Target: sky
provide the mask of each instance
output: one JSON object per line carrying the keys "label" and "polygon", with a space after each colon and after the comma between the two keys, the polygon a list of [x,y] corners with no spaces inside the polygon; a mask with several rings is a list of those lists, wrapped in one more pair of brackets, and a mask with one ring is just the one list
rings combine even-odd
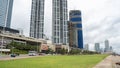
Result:
{"label": "sky", "polygon": [[[104,49],[104,42],[105,40],[109,40],[110,44],[114,49],[114,51],[120,51],[120,41],[119,43],[120,37],[120,29],[119,31],[120,23],[120,4],[120,0],[68,0],[68,13],[71,10],[81,10],[82,14],[82,20],[83,30],[83,34],[84,44],[89,44],[90,48],[90,50],[94,50],[94,44],[96,43],[100,43],[102,49],[103,47]],[[14,0],[12,16],[12,23],[11,27],[17,29],[23,29],[24,33],[25,36],[29,36],[30,21],[31,9],[31,4],[32,0]],[[47,37],[51,38],[52,34],[52,0],[45,0],[45,22],[44,26],[45,30],[44,31],[47,36]]]}

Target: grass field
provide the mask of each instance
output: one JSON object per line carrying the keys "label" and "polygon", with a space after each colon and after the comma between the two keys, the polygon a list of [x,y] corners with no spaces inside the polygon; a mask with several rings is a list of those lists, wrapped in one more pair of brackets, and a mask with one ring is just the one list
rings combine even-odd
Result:
{"label": "grass field", "polygon": [[94,66],[107,56],[108,55],[79,55],[75,56],[46,56],[34,58],[21,59],[15,60],[1,61],[0,62],[0,68],[92,68]]}

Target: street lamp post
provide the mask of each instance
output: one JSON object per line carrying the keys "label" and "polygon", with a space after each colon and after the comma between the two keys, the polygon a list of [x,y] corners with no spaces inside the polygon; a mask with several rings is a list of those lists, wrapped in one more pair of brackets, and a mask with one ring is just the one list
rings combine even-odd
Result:
{"label": "street lamp post", "polygon": [[14,54],[14,48],[16,47],[12,47],[12,54]]}
{"label": "street lamp post", "polygon": [[39,52],[39,42],[37,38],[37,52]]}

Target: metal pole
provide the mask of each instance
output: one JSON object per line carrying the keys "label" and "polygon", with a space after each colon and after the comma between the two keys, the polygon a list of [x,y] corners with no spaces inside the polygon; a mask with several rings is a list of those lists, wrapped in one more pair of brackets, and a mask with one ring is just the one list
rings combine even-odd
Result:
{"label": "metal pole", "polygon": [[37,42],[37,52],[39,52],[38,41]]}
{"label": "metal pole", "polygon": [[12,55],[13,53],[13,48],[14,44],[14,40],[13,38],[12,45]]}

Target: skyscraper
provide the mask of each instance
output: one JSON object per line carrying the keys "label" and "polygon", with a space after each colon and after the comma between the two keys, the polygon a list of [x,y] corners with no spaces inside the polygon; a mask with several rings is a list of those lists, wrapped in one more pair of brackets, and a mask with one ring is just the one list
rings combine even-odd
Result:
{"label": "skyscraper", "polygon": [[110,52],[113,52],[113,48],[114,47],[110,46]]}
{"label": "skyscraper", "polygon": [[67,23],[68,19],[68,16],[67,11],[68,13],[67,4],[67,0],[52,0],[53,6],[52,4],[52,9],[53,13],[52,14],[53,18],[52,16],[53,20],[52,18],[52,43],[57,45],[58,44],[67,44],[68,42],[68,21]]}
{"label": "skyscraper", "polygon": [[110,50],[109,41],[107,40],[105,40],[105,52],[108,52]]}
{"label": "skyscraper", "polygon": [[85,50],[89,50],[89,45],[87,44],[85,44],[84,48]]}
{"label": "skyscraper", "polygon": [[[70,20],[69,24],[70,22],[72,26],[71,25],[72,29],[71,28],[70,32],[71,30],[69,40],[72,40],[73,44],[72,43],[73,47],[76,46],[79,48],[83,49],[83,40],[82,27],[82,22],[81,15],[81,11],[77,10],[71,10],[69,14],[69,22]],[[71,43],[70,41],[69,43]]]}
{"label": "skyscraper", "polygon": [[6,27],[10,28],[11,22],[12,9],[13,5],[13,0],[0,0],[0,26],[5,27]]}
{"label": "skyscraper", "polygon": [[44,0],[32,0],[32,6],[31,11],[31,15],[30,28],[30,37],[39,38],[37,39],[41,38],[42,39],[44,35]]}
{"label": "skyscraper", "polygon": [[100,44],[99,43],[95,43],[95,50],[96,52],[100,52]]}

